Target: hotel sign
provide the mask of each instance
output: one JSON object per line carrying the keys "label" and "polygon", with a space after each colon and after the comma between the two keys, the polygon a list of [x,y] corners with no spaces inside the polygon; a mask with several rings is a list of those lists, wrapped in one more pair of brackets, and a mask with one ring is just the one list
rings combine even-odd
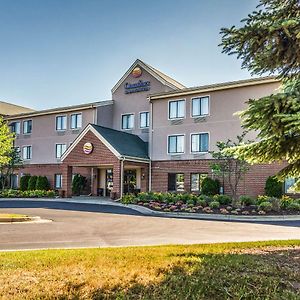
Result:
{"label": "hotel sign", "polygon": [[140,80],[138,82],[134,83],[125,83],[124,88],[125,86],[125,94],[129,94],[138,92],[149,91],[150,89],[150,81],[146,81]]}
{"label": "hotel sign", "polygon": [[88,142],[84,144],[83,148],[83,152],[88,155],[92,153],[93,152],[93,148],[94,148],[92,143]]}
{"label": "hotel sign", "polygon": [[[125,86],[125,94],[129,94],[138,92],[149,91],[150,89],[150,81],[146,81],[140,80],[138,82],[134,83],[125,83],[124,88]],[[137,78],[139,78],[142,74],[142,69],[139,67],[135,67],[132,71],[131,73],[132,77]]]}

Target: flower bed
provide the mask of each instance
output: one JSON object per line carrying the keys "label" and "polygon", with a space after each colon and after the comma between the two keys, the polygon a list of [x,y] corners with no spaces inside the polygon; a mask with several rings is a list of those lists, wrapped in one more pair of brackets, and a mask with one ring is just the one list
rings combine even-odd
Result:
{"label": "flower bed", "polygon": [[243,215],[272,215],[295,214],[300,214],[300,199],[293,199],[287,196],[283,196],[281,199],[277,198],[265,196],[259,196],[255,198],[247,196],[241,196],[237,201],[233,201],[231,197],[226,195],[216,195],[212,196],[188,194],[164,193],[156,193],[151,192],[147,193],[140,193],[136,196],[131,194],[124,195],[121,201],[124,204],[137,204],[157,211],[172,212],[180,212],[197,213]]}
{"label": "flower bed", "polygon": [[0,191],[0,198],[52,198],[56,196],[56,195],[55,191],[51,190],[46,191],[44,190],[36,190],[24,191],[18,190],[11,189],[7,190],[4,190]]}

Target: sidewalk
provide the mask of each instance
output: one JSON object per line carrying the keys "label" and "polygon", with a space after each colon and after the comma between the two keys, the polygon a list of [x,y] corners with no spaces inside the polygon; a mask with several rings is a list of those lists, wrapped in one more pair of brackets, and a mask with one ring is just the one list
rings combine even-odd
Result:
{"label": "sidewalk", "polygon": [[209,214],[194,213],[176,212],[169,212],[155,211],[145,207],[137,205],[131,204],[126,205],[116,201],[114,201],[107,197],[97,197],[79,196],[81,197],[63,198],[1,198],[0,201],[40,201],[76,203],[84,204],[105,205],[124,207],[137,211],[146,216],[153,216],[160,217],[189,219],[208,220],[231,221],[272,221],[300,221],[300,215],[294,215],[272,216],[255,216],[233,215]]}

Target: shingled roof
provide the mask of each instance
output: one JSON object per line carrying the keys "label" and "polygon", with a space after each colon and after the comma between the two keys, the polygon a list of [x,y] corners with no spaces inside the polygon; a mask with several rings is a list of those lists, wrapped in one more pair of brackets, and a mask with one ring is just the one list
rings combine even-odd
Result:
{"label": "shingled roof", "polygon": [[35,110],[25,107],[21,106],[6,102],[2,101],[0,101],[0,115],[8,116],[23,113],[27,113],[32,112]]}
{"label": "shingled roof", "polygon": [[128,133],[97,125],[93,124],[89,124],[117,151],[121,156],[135,157],[139,158],[148,159],[148,143],[144,142],[141,138],[136,135]]}
{"label": "shingled roof", "polygon": [[144,142],[139,136],[125,132],[101,126],[93,124],[88,124],[80,134],[76,138],[72,144],[65,152],[62,156],[61,160],[63,161],[72,151],[75,147],[86,134],[90,131],[95,134],[95,136],[107,146],[115,156],[121,159],[125,158],[127,160],[140,160],[144,162],[149,161],[148,150],[148,143]]}

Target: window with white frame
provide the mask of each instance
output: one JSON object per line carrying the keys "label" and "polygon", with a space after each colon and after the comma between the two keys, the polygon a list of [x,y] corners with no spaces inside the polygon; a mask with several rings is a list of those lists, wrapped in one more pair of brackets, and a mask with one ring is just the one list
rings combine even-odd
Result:
{"label": "window with white frame", "polygon": [[61,157],[66,150],[66,144],[56,144],[56,158],[61,158]]}
{"label": "window with white frame", "polygon": [[62,188],[62,174],[55,174],[54,177],[55,188],[58,189]]}
{"label": "window with white frame", "polygon": [[287,193],[295,193],[294,184],[295,186],[296,180],[296,179],[291,177],[290,178],[286,178],[284,182],[284,192]]}
{"label": "window with white frame", "polygon": [[32,146],[24,146],[22,149],[22,157],[24,160],[28,160],[32,159]]}
{"label": "window with white frame", "polygon": [[17,134],[17,135],[20,134],[20,122],[18,121],[19,122],[14,122],[10,124],[11,132]]}
{"label": "window with white frame", "polygon": [[207,133],[199,133],[195,134],[192,134],[191,137],[191,151],[192,153],[203,152],[208,152],[209,148],[209,134]]}
{"label": "window with white frame", "polygon": [[171,154],[177,154],[184,153],[184,135],[173,135],[168,137],[168,153]]}
{"label": "window with white frame", "polygon": [[204,97],[192,98],[192,117],[196,117],[207,116],[209,113],[209,97],[208,96]]}
{"label": "window with white frame", "polygon": [[192,173],[191,176],[191,191],[194,192],[201,192],[202,181],[208,176],[206,173]]}
{"label": "window with white frame", "polygon": [[133,129],[134,127],[134,114],[124,114],[126,115],[122,115],[122,129]]}
{"label": "window with white frame", "polygon": [[70,128],[73,129],[77,129],[82,127],[82,114],[80,113],[75,113],[77,114],[72,114],[71,117],[71,121]]}
{"label": "window with white frame", "polygon": [[168,173],[168,191],[184,192],[184,174],[180,173]]}
{"label": "window with white frame", "polygon": [[149,128],[149,121],[150,123],[149,116],[149,112],[141,112],[140,115],[140,128]]}
{"label": "window with white frame", "polygon": [[67,117],[65,116],[57,116],[56,119],[56,130],[58,131],[62,131],[67,129]]}
{"label": "window with white frame", "polygon": [[25,120],[27,121],[23,121],[23,134],[28,134],[32,133],[32,120]]}
{"label": "window with white frame", "polygon": [[184,118],[185,116],[185,100],[177,100],[175,101],[169,101],[169,119],[173,119]]}

